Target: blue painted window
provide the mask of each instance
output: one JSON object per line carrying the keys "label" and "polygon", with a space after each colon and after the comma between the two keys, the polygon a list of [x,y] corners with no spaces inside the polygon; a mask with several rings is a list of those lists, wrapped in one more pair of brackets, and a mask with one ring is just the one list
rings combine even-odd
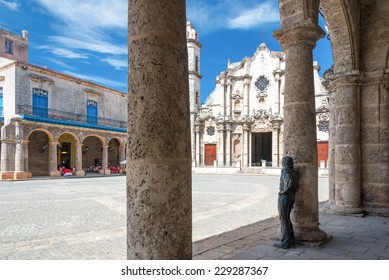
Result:
{"label": "blue painted window", "polygon": [[87,123],[92,124],[97,124],[98,109],[97,102],[92,100],[87,100]]}
{"label": "blue painted window", "polygon": [[3,87],[0,87],[0,116],[3,116]]}
{"label": "blue painted window", "polygon": [[46,118],[48,117],[48,91],[36,88],[32,88],[33,98],[33,110],[32,114],[38,116]]}

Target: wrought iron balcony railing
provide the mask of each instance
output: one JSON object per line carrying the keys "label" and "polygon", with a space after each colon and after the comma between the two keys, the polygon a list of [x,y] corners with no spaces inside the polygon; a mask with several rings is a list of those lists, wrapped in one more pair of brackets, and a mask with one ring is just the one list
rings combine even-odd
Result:
{"label": "wrought iron balcony railing", "polygon": [[63,121],[67,121],[79,123],[84,123],[92,125],[101,126],[105,126],[117,128],[121,128],[126,129],[127,127],[127,122],[123,121],[104,118],[75,113],[74,112],[62,111],[49,108],[33,106],[31,105],[22,104],[17,106],[17,113],[21,115],[26,115],[35,116],[39,118],[53,119]]}

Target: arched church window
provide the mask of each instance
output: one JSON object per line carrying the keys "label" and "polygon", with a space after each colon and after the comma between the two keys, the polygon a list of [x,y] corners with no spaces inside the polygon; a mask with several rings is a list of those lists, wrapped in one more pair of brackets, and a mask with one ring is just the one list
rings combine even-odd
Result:
{"label": "arched church window", "polygon": [[196,56],[195,59],[195,71],[198,72],[198,56]]}
{"label": "arched church window", "polygon": [[255,83],[255,85],[259,91],[263,92],[268,87],[270,83],[269,79],[263,75],[259,76]]}
{"label": "arched church window", "polygon": [[196,105],[199,105],[200,101],[200,95],[198,91],[196,91]]}

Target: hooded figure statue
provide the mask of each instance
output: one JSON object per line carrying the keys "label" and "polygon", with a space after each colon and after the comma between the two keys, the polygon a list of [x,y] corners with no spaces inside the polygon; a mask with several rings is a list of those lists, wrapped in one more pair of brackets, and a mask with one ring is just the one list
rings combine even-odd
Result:
{"label": "hooded figure statue", "polygon": [[297,172],[293,167],[293,159],[289,156],[284,156],[282,160],[282,167],[280,182],[279,186],[278,201],[278,207],[279,217],[281,225],[281,235],[282,233],[281,243],[274,244],[274,246],[285,249],[289,248],[295,244],[295,238],[292,223],[290,219],[290,214],[294,204],[295,198],[295,192],[297,191],[299,178]]}

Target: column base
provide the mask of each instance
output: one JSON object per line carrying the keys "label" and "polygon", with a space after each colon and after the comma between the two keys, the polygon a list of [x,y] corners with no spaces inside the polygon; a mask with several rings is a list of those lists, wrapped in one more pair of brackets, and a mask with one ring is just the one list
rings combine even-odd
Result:
{"label": "column base", "polygon": [[59,171],[51,171],[50,173],[50,177],[61,177],[61,172]]}
{"label": "column base", "polygon": [[326,211],[327,213],[337,215],[345,215],[365,216],[366,212],[365,210],[359,207],[350,207],[342,206],[334,204],[329,204]]}
{"label": "column base", "polygon": [[332,236],[328,235],[323,231],[321,229],[317,228],[318,229],[295,229],[295,237],[297,242],[301,244],[317,247],[322,245],[332,239]]}
{"label": "column base", "polygon": [[77,176],[85,176],[85,171],[83,170],[79,171],[76,171],[75,174]]}
{"label": "column base", "polygon": [[19,171],[15,171],[13,174],[13,179],[16,180],[24,180],[30,178],[29,176],[29,172]]}
{"label": "column base", "polygon": [[13,180],[14,178],[14,172],[9,172],[5,171],[7,172],[0,172],[0,180]]}
{"label": "column base", "polygon": [[108,169],[101,169],[99,172],[100,174],[105,175],[110,175],[111,173],[112,172]]}

